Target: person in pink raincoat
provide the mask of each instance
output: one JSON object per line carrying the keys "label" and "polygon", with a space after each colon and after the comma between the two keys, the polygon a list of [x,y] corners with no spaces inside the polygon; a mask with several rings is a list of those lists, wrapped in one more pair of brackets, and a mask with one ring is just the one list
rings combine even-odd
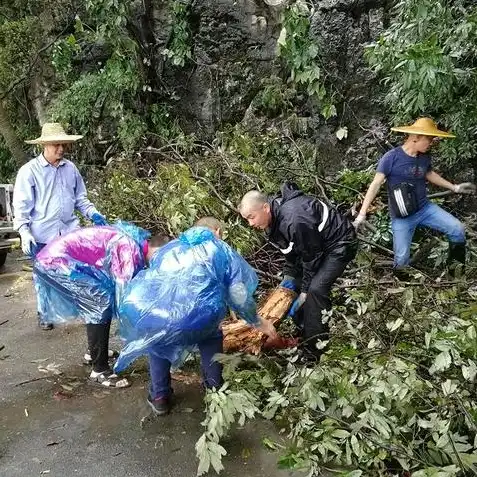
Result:
{"label": "person in pink raincoat", "polygon": [[127,379],[120,379],[112,371],[108,360],[116,355],[109,348],[109,337],[111,321],[116,314],[117,307],[125,286],[146,264],[158,248],[168,240],[164,237],[156,236],[151,238],[149,232],[126,222],[119,221],[113,225],[82,228],[57,238],[45,246],[36,256],[34,266],[34,273],[39,285],[39,305],[42,313],[53,323],[68,323],[79,319],[85,322],[88,345],[88,351],[85,355],[85,361],[93,367],[89,378],[93,383],[112,388],[123,388],[129,386]]}

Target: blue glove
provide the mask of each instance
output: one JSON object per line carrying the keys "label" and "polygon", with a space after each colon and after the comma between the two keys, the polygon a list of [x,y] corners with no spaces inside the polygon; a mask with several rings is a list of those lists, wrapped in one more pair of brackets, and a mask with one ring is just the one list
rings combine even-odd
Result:
{"label": "blue glove", "polygon": [[280,287],[285,288],[290,290],[295,291],[297,290],[296,281],[295,283],[295,278],[288,275],[285,275],[283,279],[279,285]]}
{"label": "blue glove", "polygon": [[91,217],[91,219],[94,224],[94,225],[101,226],[108,225],[108,222],[107,222],[105,217],[98,213],[94,213]]}
{"label": "blue glove", "polygon": [[289,312],[288,315],[289,316],[293,318],[297,312],[303,305],[306,301],[307,295],[306,293],[301,293],[298,297],[293,303]]}

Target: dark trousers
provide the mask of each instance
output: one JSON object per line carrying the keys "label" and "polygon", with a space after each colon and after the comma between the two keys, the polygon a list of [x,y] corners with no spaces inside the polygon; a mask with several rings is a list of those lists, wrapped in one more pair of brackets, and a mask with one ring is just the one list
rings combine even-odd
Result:
{"label": "dark trousers", "polygon": [[322,354],[316,348],[316,344],[317,340],[325,341],[329,339],[329,327],[328,323],[323,323],[322,318],[322,312],[325,310],[330,310],[332,306],[330,295],[332,286],[337,279],[342,275],[349,262],[356,256],[357,250],[357,242],[354,241],[337,247],[326,255],[323,259],[319,269],[313,278],[307,293],[307,297],[303,306],[297,314],[295,321],[299,328],[302,328],[305,347],[317,355]]}
{"label": "dark trousers", "polygon": [[93,371],[98,372],[108,371],[110,368],[108,360],[109,340],[110,328],[111,322],[104,324],[86,324],[86,328],[89,351],[92,359],[92,367]]}
{"label": "dark trousers", "polygon": [[[215,354],[223,352],[223,335],[221,333],[211,338],[198,343],[201,360],[201,367],[204,387],[208,388],[219,388],[222,384],[222,364],[212,360]],[[149,355],[149,368],[151,384],[150,385],[150,399],[167,398],[172,394],[170,367],[171,369],[171,362],[166,359],[157,357],[153,349]]]}
{"label": "dark trousers", "polygon": [[[38,320],[40,324],[47,324],[49,319],[45,316],[44,307],[42,303],[42,298],[46,290],[41,291],[41,287],[39,284],[34,272],[33,273],[33,278],[34,286],[36,291],[37,299],[37,312]],[[33,248],[31,257],[34,261],[34,257],[45,247],[46,243],[38,243]]]}

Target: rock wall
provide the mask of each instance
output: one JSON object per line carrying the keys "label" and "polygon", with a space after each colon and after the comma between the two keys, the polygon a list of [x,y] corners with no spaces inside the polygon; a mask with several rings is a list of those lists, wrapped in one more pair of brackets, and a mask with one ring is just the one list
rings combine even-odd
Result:
{"label": "rock wall", "polygon": [[[177,104],[177,112],[187,130],[211,135],[224,124],[240,122],[260,88],[261,80],[273,74],[283,74],[277,55],[277,41],[281,28],[280,20],[282,10],[287,4],[281,0],[197,0],[191,4],[191,16],[194,25],[193,46],[194,63],[183,69],[167,67],[164,72],[168,83],[175,88],[181,98]],[[327,122],[316,115],[309,122],[313,131],[312,135],[320,154],[326,163],[339,156],[340,162],[351,165],[362,164],[367,157],[375,158],[386,129],[381,122],[382,110],[375,104],[378,97],[377,85],[363,58],[364,45],[378,37],[388,19],[389,0],[315,0],[311,28],[311,33],[320,45],[321,66],[338,91],[335,101],[338,106],[339,116]],[[347,126],[349,131],[348,139],[339,142],[334,133],[339,126]],[[155,34],[164,34],[163,28]]]}

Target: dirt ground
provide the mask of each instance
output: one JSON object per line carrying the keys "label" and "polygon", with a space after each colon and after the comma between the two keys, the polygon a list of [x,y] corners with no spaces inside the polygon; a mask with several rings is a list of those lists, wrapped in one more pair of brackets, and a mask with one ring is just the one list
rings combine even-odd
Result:
{"label": "dirt ground", "polygon": [[[76,476],[147,477],[159,475],[163,477],[192,477],[196,475],[197,463],[194,446],[201,433],[201,422],[203,418],[202,393],[197,376],[189,373],[177,375],[174,386],[177,402],[172,413],[164,418],[153,418],[145,401],[147,394],[147,374],[135,371],[129,377],[134,384],[127,390],[110,391],[86,384],[88,368],[81,364],[85,346],[85,334],[82,326],[64,327],[47,332],[39,330],[36,321],[36,303],[30,273],[21,271],[22,263],[18,255],[10,254],[0,276],[0,348],[5,347],[0,352],[0,477],[23,477],[39,475],[58,476]],[[224,460],[226,477],[279,477],[292,475],[278,469],[276,463],[278,456],[262,447],[262,439],[266,437],[281,441],[271,423],[257,421],[232,433],[224,444],[229,453]]]}

